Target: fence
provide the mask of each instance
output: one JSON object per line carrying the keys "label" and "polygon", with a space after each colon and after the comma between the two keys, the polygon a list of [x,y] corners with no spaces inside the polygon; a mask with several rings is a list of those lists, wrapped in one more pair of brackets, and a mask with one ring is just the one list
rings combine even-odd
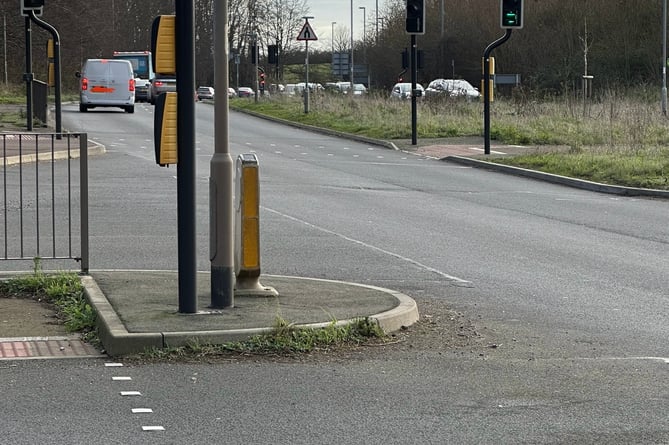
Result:
{"label": "fence", "polygon": [[86,133],[16,133],[12,134],[0,134],[0,169],[2,173],[2,200],[0,220],[0,233],[3,239],[0,261],[39,260],[43,265],[45,260],[73,260],[79,262],[82,273],[88,273],[89,265],[88,192],[88,158]]}

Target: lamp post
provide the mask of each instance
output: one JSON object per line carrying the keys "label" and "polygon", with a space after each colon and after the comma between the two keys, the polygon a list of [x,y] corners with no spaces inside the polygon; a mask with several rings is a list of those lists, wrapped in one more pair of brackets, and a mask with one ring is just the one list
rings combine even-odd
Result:
{"label": "lamp post", "polygon": [[333,21],[332,23],[331,21],[331,52],[334,58],[334,25],[338,22]]}
{"label": "lamp post", "polygon": [[353,29],[354,31],[353,24],[353,0],[350,0],[350,28],[351,26],[350,33],[350,77],[351,87],[353,86],[354,80],[354,46]]}
{"label": "lamp post", "polygon": [[[366,8],[367,7],[363,6],[358,7],[363,11],[363,37],[362,41],[363,47],[363,63],[366,67],[367,62],[366,43]],[[351,85],[351,94],[353,94],[353,82]],[[367,85],[369,86],[369,78],[367,81]]]}
{"label": "lamp post", "polygon": [[661,106],[662,112],[666,117],[667,113],[667,88],[666,84],[667,62],[667,0],[663,0],[662,32],[663,39],[662,46],[662,58],[662,79],[661,102]]}
{"label": "lamp post", "polygon": [[377,45],[378,43],[379,29],[379,25],[378,6],[378,0],[376,0],[375,7],[375,41]]}

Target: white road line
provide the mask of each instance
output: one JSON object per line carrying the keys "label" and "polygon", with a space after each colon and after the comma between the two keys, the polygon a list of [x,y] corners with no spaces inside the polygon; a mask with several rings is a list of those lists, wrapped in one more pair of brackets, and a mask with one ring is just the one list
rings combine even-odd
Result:
{"label": "white road line", "polygon": [[283,213],[276,210],[261,206],[261,208],[270,212],[320,231],[339,237],[345,240],[382,253],[412,264],[420,268],[438,275],[448,280],[464,284],[470,284],[471,282],[450,275],[412,259],[401,255],[372,245],[359,240],[354,239],[339,233],[320,227],[308,222],[292,216]]}
{"label": "white road line", "polygon": [[133,414],[152,413],[153,413],[153,410],[150,408],[132,408],[131,411]]}
{"label": "white road line", "polygon": [[121,363],[105,363],[105,367],[121,367],[124,365]]}
{"label": "white road line", "polygon": [[122,396],[141,396],[141,392],[139,391],[121,391],[120,394]]}
{"label": "white road line", "polygon": [[145,431],[163,431],[166,429],[162,426],[142,426],[142,430]]}
{"label": "white road line", "polygon": [[131,377],[127,376],[113,376],[112,379],[112,381],[131,381],[132,379]]}
{"label": "white road line", "polygon": [[[482,152],[486,151],[482,148],[476,147],[467,147],[468,149],[476,151]],[[507,154],[504,152],[495,151],[491,150],[490,153],[495,154]]]}

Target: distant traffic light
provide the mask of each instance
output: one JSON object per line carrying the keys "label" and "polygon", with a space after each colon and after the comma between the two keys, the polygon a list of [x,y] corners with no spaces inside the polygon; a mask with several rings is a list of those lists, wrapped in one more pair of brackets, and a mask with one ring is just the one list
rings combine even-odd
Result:
{"label": "distant traffic light", "polygon": [[267,49],[268,51],[268,63],[271,64],[278,64],[278,45],[268,45]]}
{"label": "distant traffic light", "polygon": [[523,0],[500,0],[501,10],[500,18],[501,22],[501,28],[510,29],[519,29],[523,27]]}
{"label": "distant traffic light", "polygon": [[424,0],[407,0],[406,7],[406,32],[410,34],[425,34],[425,4]]}

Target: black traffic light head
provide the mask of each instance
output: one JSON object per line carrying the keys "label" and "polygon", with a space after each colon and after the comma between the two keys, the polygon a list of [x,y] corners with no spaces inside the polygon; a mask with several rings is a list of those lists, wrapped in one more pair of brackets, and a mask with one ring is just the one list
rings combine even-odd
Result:
{"label": "black traffic light head", "polygon": [[267,49],[268,53],[267,52],[268,62],[270,64],[278,64],[278,45],[268,45]]}
{"label": "black traffic light head", "polygon": [[425,0],[406,0],[406,32],[410,34],[425,34]]}
{"label": "black traffic light head", "polygon": [[510,29],[519,29],[523,27],[523,0],[500,0],[501,10],[500,21],[501,19],[501,28]]}

